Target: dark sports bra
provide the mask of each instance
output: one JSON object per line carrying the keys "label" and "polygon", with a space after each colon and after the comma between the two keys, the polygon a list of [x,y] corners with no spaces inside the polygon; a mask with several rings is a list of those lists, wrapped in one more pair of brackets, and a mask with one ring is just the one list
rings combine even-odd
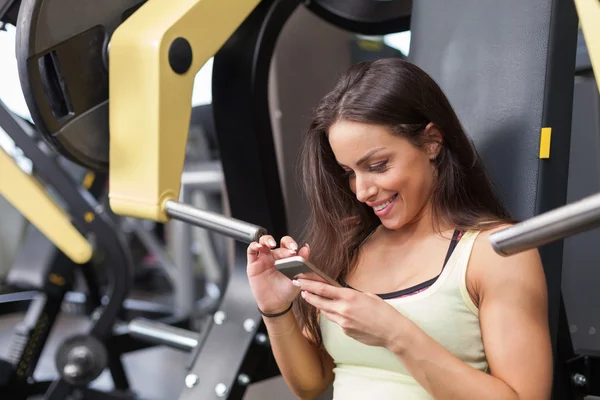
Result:
{"label": "dark sports bra", "polygon": [[[439,274],[433,278],[421,283],[408,288],[393,292],[381,294],[377,294],[380,298],[385,299],[389,299],[396,298],[418,293],[424,290],[434,284],[441,274],[441,270]],[[455,230],[446,255],[444,262],[442,266],[442,272],[455,248],[463,234],[460,230]],[[349,288],[354,289],[349,285],[340,277],[339,282],[342,286]]]}

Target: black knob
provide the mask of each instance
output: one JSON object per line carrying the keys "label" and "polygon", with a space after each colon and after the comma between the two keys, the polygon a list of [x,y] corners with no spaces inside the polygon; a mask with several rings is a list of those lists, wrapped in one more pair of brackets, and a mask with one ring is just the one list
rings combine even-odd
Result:
{"label": "black knob", "polygon": [[170,65],[174,72],[178,74],[183,74],[188,71],[192,63],[193,58],[192,54],[192,50],[191,46],[188,41],[184,38],[179,37],[174,40],[171,44],[169,48],[168,56]]}

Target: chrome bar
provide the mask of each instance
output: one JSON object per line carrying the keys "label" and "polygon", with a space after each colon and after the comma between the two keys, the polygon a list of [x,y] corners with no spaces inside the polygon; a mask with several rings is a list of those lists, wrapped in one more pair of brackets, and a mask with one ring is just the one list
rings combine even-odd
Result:
{"label": "chrome bar", "polygon": [[143,340],[147,342],[161,345],[165,345],[179,350],[190,351],[194,350],[198,345],[201,335],[195,332],[175,327],[162,323],[141,318],[135,318],[128,324],[129,334],[133,337]]}
{"label": "chrome bar", "polygon": [[165,211],[169,217],[203,228],[219,233],[245,243],[250,243],[257,240],[266,233],[266,230],[262,227],[216,213],[203,210],[194,207],[187,204],[172,200],[168,200],[165,205]]}
{"label": "chrome bar", "polygon": [[551,242],[589,230],[600,227],[600,193],[599,193],[539,215],[489,235],[489,241],[496,252],[501,255],[508,256],[547,244]]}

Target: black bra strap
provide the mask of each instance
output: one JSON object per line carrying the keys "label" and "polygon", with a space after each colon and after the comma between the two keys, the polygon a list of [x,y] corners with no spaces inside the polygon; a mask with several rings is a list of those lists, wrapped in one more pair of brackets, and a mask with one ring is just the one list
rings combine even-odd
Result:
{"label": "black bra strap", "polygon": [[[377,294],[380,298],[385,299],[390,299],[407,295],[424,289],[434,284],[438,278],[441,272],[437,276],[431,279],[421,283],[408,288],[393,292],[381,294]],[[442,272],[445,267],[462,236],[462,232],[458,230],[455,230],[446,255],[445,260],[442,266]],[[341,278],[337,281],[344,287],[354,289],[349,285]]]}

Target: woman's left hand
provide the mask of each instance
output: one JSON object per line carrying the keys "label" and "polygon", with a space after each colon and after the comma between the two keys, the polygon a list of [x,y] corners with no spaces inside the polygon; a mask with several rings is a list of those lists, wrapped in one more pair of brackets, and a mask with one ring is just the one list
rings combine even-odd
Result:
{"label": "woman's left hand", "polygon": [[409,321],[394,308],[379,297],[373,294],[361,292],[348,288],[336,287],[319,281],[303,279],[296,279],[301,289],[301,296],[310,304],[319,309],[326,318],[340,326],[346,335],[367,345],[384,347],[389,349],[395,347],[402,334],[403,329],[398,330],[398,326],[407,326]]}

